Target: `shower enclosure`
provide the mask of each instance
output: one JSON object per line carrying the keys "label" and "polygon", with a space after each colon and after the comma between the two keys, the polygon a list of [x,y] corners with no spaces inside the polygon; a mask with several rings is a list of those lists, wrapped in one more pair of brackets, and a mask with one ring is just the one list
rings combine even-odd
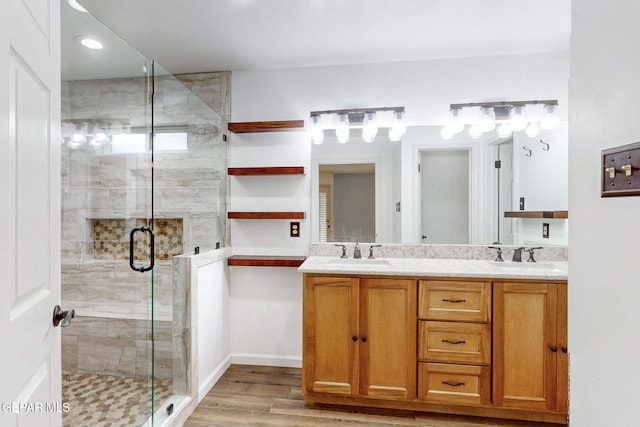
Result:
{"label": "shower enclosure", "polygon": [[[95,74],[84,69],[81,77],[72,71],[78,54],[63,50],[62,126],[62,306],[75,309],[76,317],[63,331],[63,402],[69,402],[70,412],[63,414],[63,424],[70,426],[105,425],[158,425],[189,390],[188,366],[190,357],[186,343],[189,338],[184,286],[175,286],[171,259],[178,255],[227,245],[226,204],[226,177],[227,151],[223,133],[227,121],[210,106],[225,108],[227,73],[172,76],[154,62],[144,58],[86,14],[81,18],[109,36],[107,45],[121,53],[117,64],[107,63],[97,54],[87,56],[84,65],[95,64]],[[65,35],[65,15],[74,11],[63,11],[63,39]]]}

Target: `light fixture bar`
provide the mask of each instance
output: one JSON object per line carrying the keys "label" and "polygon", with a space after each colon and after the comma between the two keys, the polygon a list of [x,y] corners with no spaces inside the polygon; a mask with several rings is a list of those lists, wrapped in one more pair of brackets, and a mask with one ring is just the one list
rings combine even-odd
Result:
{"label": "light fixture bar", "polygon": [[404,112],[406,107],[377,107],[375,108],[351,109],[330,110],[320,111],[314,111],[310,112],[310,116],[318,115],[331,114],[357,114],[362,116],[366,113],[371,112],[385,111]]}
{"label": "light fixture bar", "polygon": [[510,107],[532,105],[540,104],[545,105],[558,105],[558,100],[533,100],[529,101],[508,101],[486,102],[472,103],[450,104],[450,109],[462,108],[469,107]]}

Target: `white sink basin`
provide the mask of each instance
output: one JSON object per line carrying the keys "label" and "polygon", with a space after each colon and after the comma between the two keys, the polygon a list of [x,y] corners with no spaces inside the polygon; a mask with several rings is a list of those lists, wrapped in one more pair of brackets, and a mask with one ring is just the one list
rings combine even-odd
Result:
{"label": "white sink basin", "polygon": [[329,264],[338,265],[359,266],[374,265],[377,267],[386,266],[390,266],[389,260],[383,259],[372,259],[362,258],[358,259],[352,258],[338,258],[329,260]]}

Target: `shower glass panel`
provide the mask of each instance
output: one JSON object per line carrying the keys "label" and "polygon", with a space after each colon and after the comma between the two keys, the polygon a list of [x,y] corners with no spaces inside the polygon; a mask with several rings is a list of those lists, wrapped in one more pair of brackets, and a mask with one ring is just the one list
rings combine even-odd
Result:
{"label": "shower glass panel", "polygon": [[[227,123],[193,92],[203,97],[212,86],[219,90],[221,85],[208,75],[172,76],[152,61],[146,59],[88,14],[76,11],[62,2],[62,40],[62,306],[75,309],[76,317],[62,332],[63,402],[69,403],[70,411],[63,414],[63,426],[112,425],[160,425],[173,404],[177,408],[190,390],[188,372],[190,340],[186,282],[173,278],[172,257],[194,251],[197,246],[202,251],[226,245],[226,145],[221,134]],[[74,40],[78,33],[98,36],[105,46],[104,52],[88,51]],[[190,90],[181,80],[193,85]]]}
{"label": "shower glass panel", "polygon": [[[156,254],[154,298],[154,341],[154,375],[156,379],[154,393],[154,422],[159,423],[190,394],[191,385],[187,374],[191,359],[190,344],[191,332],[188,305],[188,283],[183,275],[178,274],[172,261],[172,257],[186,253],[202,252],[224,246],[226,239],[226,180],[227,150],[223,135],[227,123],[198,96],[209,99],[213,88],[216,93],[219,86],[215,75],[204,74],[172,76],[157,63],[153,65],[153,131],[154,223]],[[168,382],[170,387],[168,396],[163,385]]]}

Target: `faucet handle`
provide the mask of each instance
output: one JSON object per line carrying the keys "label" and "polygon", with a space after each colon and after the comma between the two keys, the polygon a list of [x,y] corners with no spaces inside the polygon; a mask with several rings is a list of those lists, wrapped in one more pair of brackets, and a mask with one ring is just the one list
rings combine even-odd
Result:
{"label": "faucet handle", "polygon": [[379,247],[383,246],[380,244],[376,244],[378,245],[370,245],[369,252],[368,260],[369,259],[375,259],[373,252],[373,250],[375,247]]}
{"label": "faucet handle", "polygon": [[348,258],[346,252],[346,246],[342,244],[336,244],[333,246],[341,247],[342,249],[342,253],[340,258]]}
{"label": "faucet handle", "polygon": [[497,256],[495,260],[497,262],[504,262],[504,260],[502,258],[502,250],[500,247],[492,246],[487,247],[490,249],[497,249]]}
{"label": "faucet handle", "polygon": [[532,247],[534,248],[530,248],[527,250],[529,253],[529,257],[527,260],[527,262],[536,262],[536,260],[534,258],[534,250],[542,249],[542,247]]}

